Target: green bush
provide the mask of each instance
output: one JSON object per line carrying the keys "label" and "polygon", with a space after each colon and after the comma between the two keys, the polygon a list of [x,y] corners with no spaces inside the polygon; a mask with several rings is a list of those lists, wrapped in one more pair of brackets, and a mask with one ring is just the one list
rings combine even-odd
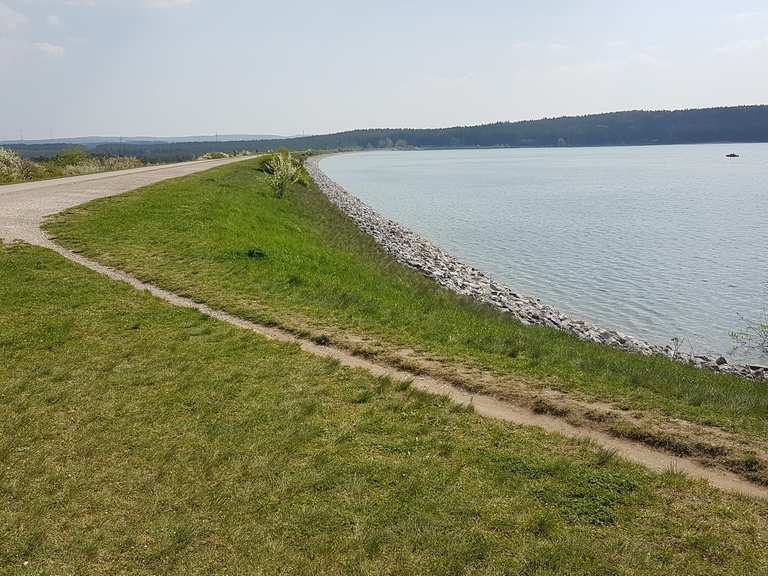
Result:
{"label": "green bush", "polygon": [[[292,154],[287,150],[281,150],[276,153],[260,157],[257,161],[257,169],[269,175],[274,189],[279,198],[282,194],[276,189],[277,181],[275,178],[275,171],[279,168],[285,171],[290,171],[291,175],[291,181],[286,186],[293,184],[299,184],[303,186],[309,186],[311,181],[304,167],[304,161],[307,156],[305,153]],[[287,174],[283,173],[280,177],[285,178]],[[281,190],[284,194],[285,189]]]}
{"label": "green bush", "polygon": [[84,149],[73,147],[61,151],[50,161],[53,165],[61,167],[73,166],[84,163],[91,159],[91,156]]}

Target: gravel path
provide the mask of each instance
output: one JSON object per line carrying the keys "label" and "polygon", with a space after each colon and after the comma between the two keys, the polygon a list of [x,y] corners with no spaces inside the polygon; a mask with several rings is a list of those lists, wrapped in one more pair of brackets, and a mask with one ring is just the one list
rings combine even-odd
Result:
{"label": "gravel path", "polygon": [[242,158],[200,161],[150,167],[10,185],[0,186],[0,240],[8,242],[19,240],[49,248],[53,245],[39,227],[46,217],[94,199],[116,195],[164,180],[184,176],[230,163],[244,160]]}
{"label": "gravel path", "polygon": [[473,394],[433,377],[414,374],[394,367],[355,356],[348,351],[330,346],[322,346],[280,329],[260,325],[143,282],[134,277],[69,251],[51,241],[39,227],[45,217],[93,199],[115,195],[167,179],[183,176],[241,160],[241,158],[190,163],[0,187],[0,239],[7,241],[19,240],[51,249],[65,258],[117,281],[124,282],[173,305],[196,310],[212,318],[255,333],[272,340],[295,345],[308,353],[337,360],[342,365],[367,371],[376,376],[386,376],[398,381],[409,382],[416,389],[446,397],[459,404],[471,407],[480,415],[525,426],[534,426],[572,438],[585,439],[615,452],[618,456],[654,471],[678,470],[695,479],[705,480],[721,489],[753,497],[768,498],[768,488],[750,482],[733,473],[706,467],[692,460],[673,456],[638,443],[614,437],[602,432],[574,426],[562,418],[536,412],[485,395]]}

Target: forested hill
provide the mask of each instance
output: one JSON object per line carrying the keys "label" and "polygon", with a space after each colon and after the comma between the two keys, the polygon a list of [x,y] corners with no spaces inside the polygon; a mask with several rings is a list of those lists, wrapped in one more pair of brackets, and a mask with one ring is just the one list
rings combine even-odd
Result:
{"label": "forested hill", "polygon": [[632,111],[516,122],[505,122],[476,126],[435,129],[388,129],[358,130],[328,135],[299,138],[278,142],[264,141],[261,145],[288,146],[295,149],[321,149],[378,148],[395,146],[432,147],[527,147],[625,145],[701,143],[724,142],[768,142],[768,106],[751,106],[673,111]]}
{"label": "forested hill", "polygon": [[[725,142],[768,142],[768,105],[747,106],[669,111],[631,111],[515,122],[504,122],[475,126],[432,129],[371,129],[286,139],[213,143],[209,142],[165,144],[106,144],[91,148],[94,153],[136,155],[152,161],[186,160],[211,151],[226,152],[240,150],[263,151],[285,148],[293,150],[319,150],[387,148],[398,147],[437,148],[486,147],[529,147],[682,144]],[[34,145],[19,150],[26,156],[35,156]]]}

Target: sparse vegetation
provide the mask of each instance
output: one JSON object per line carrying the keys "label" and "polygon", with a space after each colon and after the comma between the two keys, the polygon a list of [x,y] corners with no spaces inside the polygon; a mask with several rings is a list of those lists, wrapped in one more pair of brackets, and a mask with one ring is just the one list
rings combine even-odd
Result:
{"label": "sparse vegetation", "polygon": [[734,332],[732,336],[737,345],[747,349],[758,350],[768,354],[768,303],[763,309],[758,320],[744,319],[744,328],[740,331]]}
{"label": "sparse vegetation", "polygon": [[0,184],[15,183],[61,177],[82,175],[94,173],[127,169],[141,167],[145,165],[143,161],[134,157],[94,156],[79,148],[64,149],[51,159],[37,162],[21,158],[15,151],[5,148],[0,148]]}
{"label": "sparse vegetation", "polygon": [[[483,418],[446,401],[265,339],[186,309],[175,308],[69,262],[42,248],[0,245],[0,529],[0,573],[48,575],[155,574],[502,574],[594,576],[636,575],[731,576],[768,573],[768,502],[726,495],[674,472],[655,475],[584,443]],[[270,210],[287,210],[288,202],[275,200],[261,180]],[[178,183],[196,196],[207,176]],[[239,171],[227,172],[226,184],[235,184]],[[196,229],[186,229],[187,240],[196,241]],[[219,187],[211,195],[229,194]]]}

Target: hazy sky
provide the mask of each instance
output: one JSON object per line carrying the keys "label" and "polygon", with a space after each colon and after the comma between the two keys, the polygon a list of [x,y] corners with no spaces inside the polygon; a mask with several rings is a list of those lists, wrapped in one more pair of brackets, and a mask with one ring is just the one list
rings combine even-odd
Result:
{"label": "hazy sky", "polygon": [[0,138],[37,138],[90,135],[172,135],[230,133],[321,133],[361,127],[431,127],[638,108],[676,108],[768,102],[768,1],[652,0],[513,1],[273,0],[0,0]]}

